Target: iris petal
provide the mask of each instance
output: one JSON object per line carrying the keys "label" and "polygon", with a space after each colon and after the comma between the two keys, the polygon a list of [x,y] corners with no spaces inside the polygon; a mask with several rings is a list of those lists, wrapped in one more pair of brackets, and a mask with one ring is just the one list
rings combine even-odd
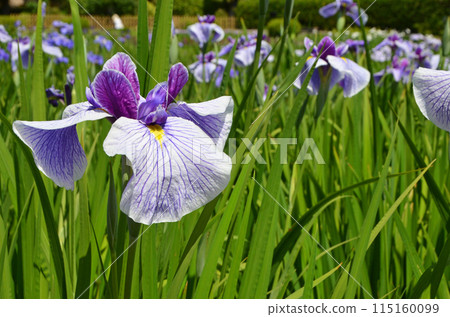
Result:
{"label": "iris petal", "polygon": [[446,71],[440,71],[422,68],[419,68],[415,73],[413,79],[413,88],[416,101],[423,115],[437,126],[442,129],[450,132],[450,72]]}
{"label": "iris petal", "polygon": [[128,55],[120,52],[116,54],[104,64],[103,69],[105,70],[109,69],[113,69],[123,73],[130,83],[133,89],[135,96],[138,98],[140,94],[140,87],[138,77],[136,71],[136,66]]}
{"label": "iris petal", "polygon": [[85,154],[78,140],[76,129],[76,124],[85,121],[90,121],[97,120],[111,116],[100,109],[93,110],[89,103],[85,102],[69,106],[66,110],[62,120],[46,121],[16,121],[13,125],[13,130],[24,143],[32,150],[36,164],[41,171],[58,185],[67,189],[73,189],[75,181],[81,178],[86,168],[87,163]]}
{"label": "iris petal", "polygon": [[340,4],[336,1],[324,6],[319,9],[319,13],[322,17],[327,18],[328,18],[335,15],[338,11],[340,7]]}
{"label": "iris petal", "polygon": [[182,118],[191,121],[203,130],[209,137],[213,139],[219,149],[223,150],[224,146],[232,125],[234,103],[232,98],[228,96],[224,96],[216,99],[201,103],[193,104],[180,103],[174,106],[169,109],[169,115]]}
{"label": "iris petal", "polygon": [[344,92],[344,97],[351,97],[359,92],[369,84],[370,78],[370,73],[365,69],[354,62],[348,59],[334,56],[328,56],[327,59],[329,63],[332,68],[340,73],[343,79],[340,82]]}
{"label": "iris petal", "polygon": [[98,73],[92,84],[92,90],[96,99],[101,106],[117,119],[123,116],[131,118],[136,118],[137,114],[137,98],[130,83],[123,73],[112,69],[104,70]]}
{"label": "iris petal", "polygon": [[231,169],[231,161],[229,157],[220,151],[212,144],[212,140],[197,126],[191,122],[177,117],[169,117],[162,128],[163,132],[162,140],[157,138],[153,131],[138,121],[126,118],[121,118],[114,123],[104,143],[104,150],[110,156],[120,154],[125,155],[131,161],[134,174],[128,183],[123,194],[120,206],[122,211],[135,221],[149,225],[153,223],[178,221],[182,217],[202,206],[216,197],[228,185]]}

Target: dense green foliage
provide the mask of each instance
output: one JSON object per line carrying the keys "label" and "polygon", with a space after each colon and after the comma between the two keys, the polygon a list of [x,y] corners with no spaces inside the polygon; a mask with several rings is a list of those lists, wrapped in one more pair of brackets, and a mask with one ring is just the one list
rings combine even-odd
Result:
{"label": "dense green foliage", "polygon": [[[377,0],[368,10],[369,18],[368,25],[381,28],[393,28],[401,30],[409,28],[415,31],[426,32],[431,32],[439,35],[443,29],[445,17],[450,15],[450,6],[446,0],[423,0],[419,1],[415,0]],[[330,18],[326,19],[320,16],[318,12],[319,8],[331,2],[331,0],[296,0],[294,6],[294,15],[299,12],[298,18],[302,25],[306,27],[317,27],[320,29],[330,29],[336,25],[336,18]],[[240,0],[235,10],[236,16],[245,19],[247,27],[257,27],[259,0]],[[269,10],[268,14],[269,18],[282,17],[285,0],[270,0]],[[369,7],[373,0],[360,0],[362,9]]]}
{"label": "dense green foliage", "polygon": [[[119,209],[119,202],[128,176],[121,157],[108,157],[101,146],[112,125],[108,120],[81,123],[76,127],[88,160],[87,170],[72,192],[58,187],[36,168],[30,149],[12,132],[11,123],[16,120],[60,119],[65,105],[54,107],[42,102],[42,86],[63,89],[69,64],[77,64],[76,86],[93,78],[102,66],[85,63],[82,51],[93,51],[107,59],[120,50],[135,56],[146,56],[149,44],[144,21],[140,26],[139,39],[133,38],[107,51],[93,43],[98,30],[82,34],[77,8],[72,1],[75,46],[68,65],[56,64],[36,45],[35,67],[13,73],[8,62],[0,66],[0,298],[281,298],[450,298],[449,285],[450,211],[449,134],[425,119],[415,103],[411,83],[396,83],[387,76],[379,86],[372,85],[350,98],[344,98],[339,84],[330,90],[322,113],[316,117],[316,97],[292,86],[309,56],[297,57],[295,50],[303,47],[301,36],[293,34],[278,42],[272,41],[274,62],[239,69],[239,75],[225,80],[219,90],[214,83],[198,83],[191,77],[178,99],[191,103],[207,101],[225,94],[232,96],[235,105],[230,138],[236,138],[237,151],[230,141],[224,150],[235,158],[228,187],[214,200],[176,222],[136,227],[140,235],[134,245],[127,218]],[[157,20],[162,29],[155,31],[148,68],[158,80],[164,79],[172,56],[168,43],[173,40],[169,26],[172,11],[170,4],[160,2]],[[187,65],[196,60],[199,47],[185,35],[180,35],[179,61]],[[325,164],[319,164],[316,153],[308,151],[311,160],[297,161],[305,141],[312,137]],[[348,57],[373,72],[367,54],[352,53]],[[281,147],[275,138],[292,138],[285,160],[280,157]],[[248,138],[253,144],[265,140],[260,148],[250,152],[241,139]],[[84,90],[76,87],[72,93],[75,102],[84,100]],[[270,91],[275,84],[277,90],[263,97],[265,82]],[[113,30],[112,34],[116,39],[126,33]],[[255,160],[258,152],[266,163]],[[141,2],[141,19],[146,13]],[[39,18],[38,33],[43,28]]]}

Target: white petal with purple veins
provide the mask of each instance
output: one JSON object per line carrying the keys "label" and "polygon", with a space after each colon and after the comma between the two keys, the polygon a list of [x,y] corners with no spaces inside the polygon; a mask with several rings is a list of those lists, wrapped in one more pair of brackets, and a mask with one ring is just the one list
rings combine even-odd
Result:
{"label": "white petal with purple veins", "polygon": [[76,130],[76,124],[83,121],[90,121],[97,120],[111,116],[102,110],[94,109],[88,102],[77,104],[68,107],[65,112],[65,118],[61,120],[47,121],[15,121],[13,124],[13,130],[24,143],[32,150],[36,164],[41,171],[58,185],[67,189],[73,189],[75,181],[81,178],[86,168],[87,163],[85,154],[79,142]]}
{"label": "white petal with purple veins", "polygon": [[232,125],[234,103],[232,97],[226,96],[200,103],[192,104],[181,103],[172,105],[169,109],[169,115],[179,117],[193,122],[204,131],[207,135],[213,139],[219,149],[223,150],[224,146]]}
{"label": "white petal with purple veins", "polygon": [[416,101],[423,115],[437,126],[442,129],[450,132],[450,72],[446,71],[440,71],[423,68],[419,68],[415,73],[413,79],[413,88]]}
{"label": "white petal with purple veins", "polygon": [[365,69],[354,62],[348,59],[340,57],[333,56],[329,55],[327,59],[331,67],[337,71],[341,74],[343,78],[340,84],[342,85],[344,93],[344,97],[351,97],[359,92],[369,84],[370,78],[370,72]]}
{"label": "white petal with purple veins", "polygon": [[104,143],[104,150],[109,156],[124,155],[131,161],[134,174],[128,183],[122,196],[121,205],[121,210],[135,221],[149,225],[153,223],[178,221],[182,217],[204,205],[216,197],[228,185],[231,169],[231,159],[215,147],[212,140],[198,127],[192,122],[176,117],[169,117],[163,127],[146,126],[136,120],[122,117],[114,123]]}

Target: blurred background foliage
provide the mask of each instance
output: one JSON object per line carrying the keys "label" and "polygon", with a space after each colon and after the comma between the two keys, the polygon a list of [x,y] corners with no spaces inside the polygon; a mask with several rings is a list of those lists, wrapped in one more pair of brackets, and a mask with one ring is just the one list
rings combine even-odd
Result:
{"label": "blurred background foliage", "polygon": [[[446,16],[450,16],[450,0],[377,0],[370,9],[368,27],[393,28],[399,30],[409,28],[413,31],[428,33],[441,34]],[[237,20],[245,19],[246,28],[257,28],[259,0],[174,0],[173,15],[183,15],[194,16],[200,14],[214,14],[218,16],[236,16]],[[294,6],[294,15],[298,13],[298,22],[305,28],[317,27],[321,29],[329,29],[335,27],[336,19],[324,19],[318,13],[318,9],[333,0],[296,0]],[[122,15],[133,15],[137,13],[137,1],[121,0],[78,0],[92,15],[111,15],[115,13]],[[15,9],[8,6],[8,1],[3,1],[0,5],[0,12],[4,14],[28,12],[32,13],[36,12],[37,0],[21,0],[26,4]],[[268,24],[271,20],[282,18],[285,0],[269,0],[269,10],[266,22]],[[69,1],[48,0],[50,13],[69,13]],[[148,0],[149,15],[154,14],[156,0]],[[359,0],[361,8],[368,8],[374,1],[372,0]],[[272,22],[273,27],[278,22]]]}

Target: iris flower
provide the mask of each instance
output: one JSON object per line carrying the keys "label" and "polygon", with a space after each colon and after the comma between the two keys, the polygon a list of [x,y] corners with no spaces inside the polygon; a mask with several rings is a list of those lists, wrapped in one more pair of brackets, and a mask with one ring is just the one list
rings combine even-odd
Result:
{"label": "iris flower", "polygon": [[188,26],[187,30],[190,36],[193,40],[197,42],[202,50],[206,46],[209,41],[213,42],[218,42],[222,40],[224,36],[224,32],[221,27],[214,23],[215,19],[214,15],[208,15],[204,16],[198,16],[198,20],[199,22],[192,25]]}
{"label": "iris flower", "polygon": [[230,130],[234,103],[229,96],[197,104],[182,103],[174,100],[188,80],[188,70],[181,64],[174,65],[170,70],[167,82],[159,84],[144,98],[139,95],[140,88],[135,66],[127,54],[118,53],[105,63],[102,71],[97,74],[90,87],[86,89],[87,102],[70,105],[65,109],[62,120],[34,122],[26,121],[16,121],[13,125],[14,132],[32,149],[36,163],[40,170],[58,185],[70,189],[74,189],[74,182],[82,177],[87,165],[86,157],[78,139],[76,128],[77,123],[108,118],[114,123],[104,142],[103,147],[108,156],[125,155],[131,164],[134,174],[130,179],[123,193],[120,205],[122,211],[135,221],[146,224],[161,222],[177,221],[184,215],[204,205],[218,195],[228,184],[231,168],[231,159],[222,151]]}
{"label": "iris flower", "polygon": [[5,43],[7,43],[11,41],[12,39],[11,37],[6,30],[3,25],[0,25],[0,42]]}
{"label": "iris flower", "polygon": [[[248,36],[243,35],[238,39],[238,43],[236,49],[234,60],[237,66],[242,67],[248,67],[253,63],[255,56],[257,40],[257,36],[254,34]],[[265,42],[266,37],[264,35],[261,43],[260,58],[260,62],[266,58],[270,53],[272,49],[271,45],[266,41]],[[236,40],[230,37],[228,39],[229,43],[222,48],[219,53],[219,56],[223,56],[229,53],[232,49]],[[273,61],[270,59],[271,56],[269,56],[268,62]]]}
{"label": "iris flower", "polygon": [[450,71],[435,70],[423,68],[419,68],[415,73],[413,77],[413,87],[415,99],[422,113],[426,118],[434,123],[438,127],[449,132],[450,132]]}
{"label": "iris flower", "polygon": [[99,35],[97,35],[94,40],[94,43],[101,45],[99,46],[105,48],[108,52],[111,51],[112,47],[113,47],[113,43],[112,41],[107,39],[103,36]]}
{"label": "iris flower", "polygon": [[[17,63],[19,58],[18,54],[20,49],[20,51],[22,62],[24,68],[28,68],[29,65],[31,52],[34,48],[31,44],[31,40],[27,37],[18,39],[17,41],[12,41],[8,43],[8,50],[10,51],[11,57],[12,69],[14,73],[17,69]],[[42,43],[42,48],[43,52],[54,57],[59,58],[64,56],[60,48],[52,45],[44,41]]]}
{"label": "iris flower", "polygon": [[73,25],[58,20],[54,20],[52,24],[55,28],[59,29],[59,32],[64,35],[69,36],[71,36],[73,33]]}
{"label": "iris flower", "polygon": [[9,61],[9,54],[4,50],[0,48],[0,61],[4,61],[7,62]]}
{"label": "iris flower", "polygon": [[97,55],[90,51],[89,53],[88,51],[86,58],[87,56],[87,61],[93,64],[102,65],[104,61],[102,55]]}
{"label": "iris flower", "polygon": [[391,65],[384,69],[374,74],[374,81],[378,84],[383,76],[387,74],[392,74],[395,82],[399,82],[408,83],[410,76],[411,72],[411,68],[409,60],[405,58],[400,59],[398,56],[394,56]]}
{"label": "iris flower", "polygon": [[[342,56],[348,51],[348,46],[344,44],[336,47],[332,39],[328,37],[324,37],[317,46],[313,47],[311,55],[307,60],[303,69],[300,75],[294,83],[297,88],[300,88],[306,77],[308,72],[312,67],[317,57],[319,57],[315,67],[314,72],[307,88],[309,94],[316,95],[319,93],[319,88],[323,85],[328,85],[325,89],[330,90],[334,85],[339,84],[343,89],[344,93],[344,97],[352,97],[366,87],[370,79],[370,73],[365,69],[349,59]],[[313,43],[310,39],[305,38],[305,46],[308,51],[312,47]]]}
{"label": "iris flower", "polygon": [[368,18],[367,14],[363,12],[359,13],[359,9],[357,4],[352,0],[337,0],[327,5],[326,5],[319,9],[319,13],[323,18],[328,18],[335,15],[340,12],[352,18],[357,25],[360,26],[359,16],[361,13],[361,19],[364,25],[367,23]]}
{"label": "iris flower", "polygon": [[204,82],[209,83],[214,78],[216,86],[220,86],[223,77],[223,73],[226,66],[227,61],[216,57],[214,52],[209,52],[204,55],[200,54],[198,57],[198,61],[188,66],[189,69],[194,76],[197,82]]}

